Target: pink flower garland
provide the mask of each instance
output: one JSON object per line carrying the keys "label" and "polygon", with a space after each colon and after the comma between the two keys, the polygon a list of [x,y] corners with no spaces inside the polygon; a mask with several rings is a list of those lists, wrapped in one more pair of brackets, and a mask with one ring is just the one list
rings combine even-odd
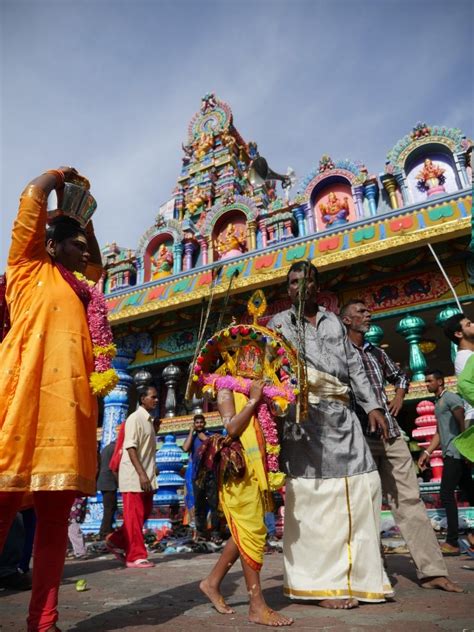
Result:
{"label": "pink flower garland", "polygon": [[[279,461],[278,457],[280,449],[276,424],[268,405],[273,400],[278,397],[284,399],[290,403],[295,401],[295,394],[292,388],[288,387],[278,387],[274,385],[263,386],[263,391],[264,401],[260,403],[257,409],[257,417],[265,439],[266,447],[266,468],[268,473],[270,488],[274,490],[278,489],[282,486],[284,479],[284,474],[279,471]],[[251,380],[247,378],[230,376],[220,376],[215,374],[199,375],[199,381],[206,385],[212,385],[216,390],[227,389],[241,393],[248,396],[250,389]]]}
{"label": "pink flower garland", "polygon": [[108,313],[104,295],[97,286],[83,275],[77,272],[73,274],[84,292],[87,288],[89,299],[86,310],[87,323],[93,347],[94,365],[94,371],[90,377],[90,384],[92,392],[96,395],[103,397],[113,389],[118,381],[118,375],[112,367],[112,360],[116,353],[116,348],[113,342],[113,334],[107,317]]}

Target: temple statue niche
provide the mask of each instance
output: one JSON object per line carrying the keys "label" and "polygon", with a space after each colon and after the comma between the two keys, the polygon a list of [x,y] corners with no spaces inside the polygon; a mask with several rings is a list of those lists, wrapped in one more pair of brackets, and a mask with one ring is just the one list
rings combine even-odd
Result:
{"label": "temple statue niche", "polygon": [[224,260],[229,258],[238,256],[247,251],[247,229],[245,219],[238,216],[233,216],[229,221],[228,217],[225,222],[219,224],[214,233],[214,242],[218,260]]}
{"label": "temple statue niche", "polygon": [[313,205],[315,216],[316,224],[320,230],[344,225],[355,218],[355,209],[350,186],[341,183],[332,185],[330,190],[324,189],[316,195]]}
{"label": "temple statue niche", "polygon": [[157,249],[150,257],[151,269],[151,280],[157,280],[169,276],[173,273],[173,269],[174,257],[171,249],[173,245],[162,242]]}
{"label": "temple statue niche", "polygon": [[407,161],[406,168],[408,187],[412,195],[414,202],[420,202],[435,196],[456,191],[461,189],[457,176],[452,157],[448,154],[443,152],[429,153],[427,156],[426,149],[424,155],[420,155]]}

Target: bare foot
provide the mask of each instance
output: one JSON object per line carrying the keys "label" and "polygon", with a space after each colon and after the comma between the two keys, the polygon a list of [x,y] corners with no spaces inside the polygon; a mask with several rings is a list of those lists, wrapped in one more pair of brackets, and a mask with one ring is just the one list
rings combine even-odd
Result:
{"label": "bare foot", "polygon": [[350,598],[348,599],[329,599],[321,600],[317,602],[320,607],[331,609],[350,609],[357,608],[359,605],[358,599]]}
{"label": "bare foot", "polygon": [[421,587],[427,589],[438,589],[443,590],[448,592],[463,593],[464,589],[458,584],[454,582],[447,577],[443,576],[435,577],[423,579],[421,581]]}
{"label": "bare foot", "polygon": [[231,607],[227,605],[222,595],[219,590],[215,588],[210,585],[207,579],[205,579],[200,582],[199,589],[206,595],[211,602],[214,607],[219,613],[224,614],[232,614],[235,612]]}
{"label": "bare foot", "polygon": [[287,617],[280,613],[276,612],[265,605],[265,607],[250,609],[248,618],[250,622],[258,624],[265,625],[272,627],[279,627],[292,625],[294,621],[292,618]]}

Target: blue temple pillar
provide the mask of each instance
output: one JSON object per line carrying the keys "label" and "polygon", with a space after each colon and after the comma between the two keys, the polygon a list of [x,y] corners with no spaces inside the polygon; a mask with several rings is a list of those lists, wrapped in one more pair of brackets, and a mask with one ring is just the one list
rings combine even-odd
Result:
{"label": "blue temple pillar", "polygon": [[125,421],[128,413],[129,401],[129,389],[133,382],[132,377],[127,369],[135,357],[137,350],[141,349],[143,353],[152,353],[153,348],[151,337],[147,334],[142,333],[135,335],[131,335],[116,339],[117,352],[116,356],[113,360],[113,366],[116,370],[119,377],[119,381],[116,386],[104,399],[104,409],[101,444],[101,449],[107,445],[116,438],[116,430],[118,425]]}
{"label": "blue temple pillar", "polygon": [[299,206],[293,209],[293,213],[297,223],[298,227],[298,236],[301,237],[306,236],[305,217],[304,206]]}
{"label": "blue temple pillar", "polygon": [[404,207],[412,202],[406,182],[406,179],[403,173],[399,172],[394,174],[400,191],[402,195],[403,203]]}
{"label": "blue temple pillar", "polygon": [[357,219],[364,218],[363,195],[363,190],[362,186],[353,186],[352,189],[353,198],[355,202],[356,210],[356,215]]}
{"label": "blue temple pillar", "polygon": [[368,201],[370,214],[372,216],[377,216],[377,205],[376,201],[377,193],[377,185],[374,183],[369,183],[364,188],[364,195]]}
{"label": "blue temple pillar", "polygon": [[173,248],[174,261],[173,270],[173,274],[178,274],[182,269],[182,257],[183,247],[181,242],[175,242]]}
{"label": "blue temple pillar", "polygon": [[316,232],[315,220],[313,210],[310,203],[308,201],[303,207],[305,215],[307,227],[307,233],[308,235],[312,234]]}

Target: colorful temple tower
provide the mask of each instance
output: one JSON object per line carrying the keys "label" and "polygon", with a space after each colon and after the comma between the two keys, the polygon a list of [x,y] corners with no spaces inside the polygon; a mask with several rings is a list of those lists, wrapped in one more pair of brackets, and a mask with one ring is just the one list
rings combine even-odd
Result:
{"label": "colorful temple tower", "polygon": [[290,185],[292,176],[281,176],[264,168],[255,143],[245,141],[235,127],[230,106],[208,93],[190,122],[183,150],[182,166],[171,201],[162,206],[152,226],[143,235],[135,251],[108,246],[104,253],[107,301],[118,348],[116,362],[122,380],[104,403],[103,442],[109,442],[128,407],[136,404],[126,396],[132,373],[142,368],[150,372],[161,390],[162,433],[180,435],[188,430],[192,411],[204,408],[210,426],[220,423],[211,405],[199,401],[185,402],[184,395],[189,367],[194,354],[203,302],[213,293],[214,302],[208,329],[243,316],[247,299],[254,288],[264,288],[270,308],[265,318],[289,305],[283,281],[292,262],[309,258],[321,272],[320,304],[335,312],[350,298],[362,298],[374,313],[371,335],[412,377],[412,385],[399,421],[408,435],[414,426],[417,402],[427,397],[422,378],[427,364],[444,370],[449,388],[455,389],[450,345],[439,325],[457,309],[453,294],[432,253],[440,259],[466,313],[473,317],[474,254],[472,237],[471,142],[460,130],[419,123],[390,150],[380,174],[370,174],[362,162],[335,159],[325,155],[314,160],[316,167],[301,179],[291,200],[287,188],[277,195],[278,180]]}

